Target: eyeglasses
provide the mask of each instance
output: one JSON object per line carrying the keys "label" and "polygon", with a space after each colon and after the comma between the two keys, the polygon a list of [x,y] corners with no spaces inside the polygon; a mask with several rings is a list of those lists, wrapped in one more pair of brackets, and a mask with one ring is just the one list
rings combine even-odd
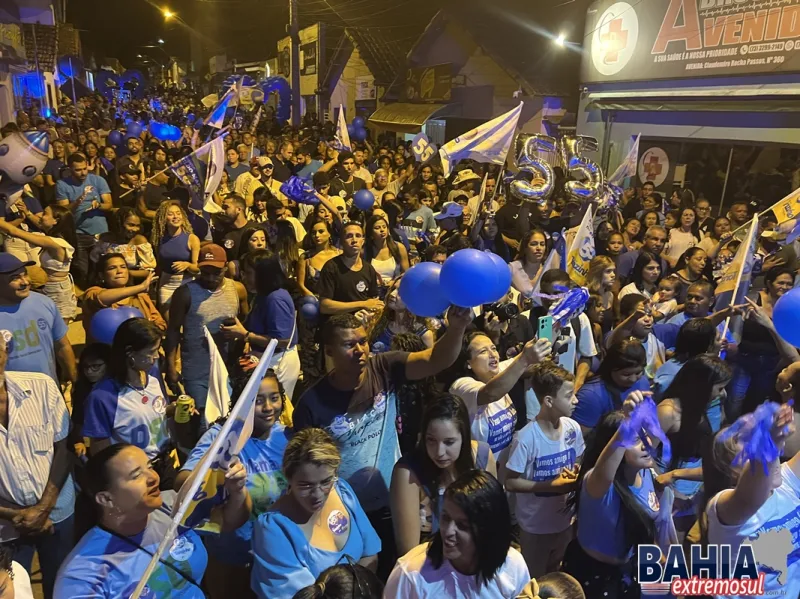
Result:
{"label": "eyeglasses", "polygon": [[298,493],[303,496],[309,495],[318,488],[324,493],[329,493],[338,480],[338,476],[333,476],[328,480],[317,483],[309,484],[311,483],[302,483],[296,486]]}
{"label": "eyeglasses", "polygon": [[359,594],[358,595],[358,599],[366,599],[367,595],[355,562],[350,555],[344,554],[337,563],[341,563],[343,559],[347,562],[346,566],[351,569],[355,583],[352,588],[352,598],[356,599],[355,591],[357,586]]}

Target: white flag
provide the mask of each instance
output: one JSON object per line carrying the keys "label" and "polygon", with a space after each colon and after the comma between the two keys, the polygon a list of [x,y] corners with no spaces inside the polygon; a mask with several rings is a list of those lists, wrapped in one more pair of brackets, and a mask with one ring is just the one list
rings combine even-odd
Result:
{"label": "white flag", "polygon": [[523,104],[521,101],[518,106],[510,111],[485,123],[445,144],[439,151],[445,178],[449,175],[453,166],[462,160],[471,159],[481,162],[501,165],[505,163],[510,147],[515,135]]}
{"label": "white flag", "polygon": [[213,194],[220,185],[226,162],[224,140],[224,136],[220,135],[209,143],[208,160],[204,192],[205,196],[203,210],[210,214],[217,212],[221,212],[221,208],[213,201]]}
{"label": "white flag", "polygon": [[349,133],[347,128],[343,106],[340,103],[336,132],[333,147],[339,151],[351,151],[351,142],[349,137]]}
{"label": "white flag", "polygon": [[207,400],[205,408],[205,419],[209,425],[228,413],[231,399],[231,388],[229,384],[229,373],[213,338],[208,329],[204,327],[205,336],[208,344],[210,357],[210,372],[208,381],[209,385]]}
{"label": "white flag", "polygon": [[639,149],[639,145],[641,134],[639,134],[634,141],[632,146],[626,157],[614,172],[608,179],[608,183],[618,186],[622,186],[625,178],[635,175],[637,171]]}

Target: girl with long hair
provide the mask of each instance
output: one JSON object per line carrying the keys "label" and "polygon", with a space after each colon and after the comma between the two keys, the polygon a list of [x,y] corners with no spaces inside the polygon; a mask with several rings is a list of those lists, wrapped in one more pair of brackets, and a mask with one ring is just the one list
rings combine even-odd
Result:
{"label": "girl with long hair", "polygon": [[464,473],[474,468],[487,470],[496,476],[496,465],[488,444],[471,440],[469,413],[462,399],[450,394],[441,394],[429,399],[422,416],[421,435],[413,453],[401,459],[395,466],[390,487],[391,507],[398,555],[404,555],[429,536],[438,532],[442,495],[446,487]]}
{"label": "girl with long hair", "polygon": [[341,251],[332,244],[333,231],[330,222],[323,220],[318,220],[313,222],[304,241],[305,251],[298,261],[297,276],[298,285],[305,296],[314,296],[322,268],[327,261],[339,255]]}
{"label": "girl with long hair", "polygon": [[707,262],[707,256],[704,250],[696,246],[688,249],[681,255],[676,264],[673,275],[679,279],[681,285],[675,300],[681,305],[685,303],[688,287],[693,283],[702,279],[707,279],[705,273]]}
{"label": "girl with long hair", "polygon": [[412,333],[420,337],[427,348],[432,348],[435,341],[435,335],[431,327],[424,320],[417,317],[408,310],[399,295],[398,290],[402,279],[396,279],[390,283],[385,296],[385,306],[378,317],[374,325],[370,328],[369,339],[370,348],[373,354],[382,353],[388,351],[394,336],[403,333]]}
{"label": "girl with long hair", "polygon": [[166,314],[172,296],[177,288],[189,281],[200,272],[198,264],[200,241],[194,232],[186,214],[178,201],[166,201],[160,205],[153,223],[151,237],[151,244],[158,260],[159,280],[159,306]]}
{"label": "girl with long hair", "polygon": [[623,226],[621,231],[623,238],[625,248],[629,251],[637,251],[642,245],[641,238],[642,226],[640,221],[634,217],[626,221]]}
{"label": "girl with long hair", "polygon": [[101,256],[110,253],[123,255],[128,266],[130,276],[132,280],[139,282],[146,278],[156,266],[156,261],[152,247],[147,238],[143,233],[141,217],[134,208],[125,206],[119,209],[114,215],[109,232],[102,234],[90,253],[90,261],[96,266]]}
{"label": "girl with long hair", "polygon": [[648,299],[652,299],[656,294],[658,290],[658,284],[661,279],[662,274],[661,269],[661,263],[658,256],[645,249],[640,249],[638,257],[633,267],[630,278],[631,282],[620,290],[617,299],[620,300],[627,295],[634,293],[641,295]]}
{"label": "girl with long hair", "polygon": [[384,290],[388,289],[390,282],[409,269],[409,261],[408,254],[404,246],[395,242],[391,235],[390,227],[387,219],[380,216],[372,216],[367,222],[365,229],[367,239],[364,246],[364,254],[366,259],[370,261],[373,267],[380,276]]}
{"label": "girl with long hair", "polygon": [[682,210],[678,225],[670,230],[668,239],[662,257],[667,260],[671,267],[675,267],[680,257],[689,249],[699,245],[701,240],[697,228],[697,217],[694,209],[687,207]]}
{"label": "girl with long hair", "polygon": [[510,265],[512,276],[512,286],[525,297],[530,297],[542,272],[542,266],[547,257],[549,246],[547,236],[544,231],[538,228],[532,228],[530,232],[521,240],[516,258]]}
{"label": "girl with long hair", "polygon": [[70,269],[77,242],[73,216],[70,208],[54,205],[48,206],[38,218],[30,212],[24,202],[18,201],[15,205],[25,218],[31,220],[45,235],[35,234],[0,219],[0,233],[25,241],[30,245],[41,248],[39,263],[47,275],[47,280],[42,292],[53,301],[67,324],[77,316],[77,303]]}
{"label": "girl with long hair", "polygon": [[298,272],[298,266],[302,252],[296,236],[295,230],[291,222],[284,220],[279,220],[276,224],[276,229],[277,233],[275,238],[273,250],[279,258],[281,266],[285,275],[292,283],[296,283]]}
{"label": "girl with long hair", "polygon": [[707,236],[702,239],[698,245],[702,249],[706,252],[708,258],[713,260],[721,247],[727,240],[731,238],[731,225],[730,220],[726,217],[722,216],[715,219],[713,224]]}
{"label": "girl with long hair", "polygon": [[672,456],[669,463],[664,464],[664,473],[658,477],[659,484],[672,486],[677,498],[672,512],[676,518],[680,517],[683,524],[680,529],[687,530],[695,520],[694,501],[702,485],[702,460],[710,455],[714,434],[720,429],[722,420],[722,402],[725,398],[725,388],[731,380],[732,372],[726,362],[711,354],[701,354],[686,361],[673,380],[663,393],[664,399],[658,404],[658,417],[661,427],[671,442]]}
{"label": "girl with long hair", "polygon": [[244,258],[248,253],[266,249],[268,244],[268,235],[266,229],[262,227],[257,226],[252,228],[248,227],[243,234],[239,248],[239,257],[235,260],[231,260],[227,266],[228,271],[227,276],[236,281],[241,281],[241,264]]}
{"label": "girl with long hair", "polygon": [[439,530],[431,542],[419,545],[399,559],[387,582],[384,597],[414,597],[418,599],[439,599],[453,596],[453,589],[458,589],[460,597],[517,597],[530,582],[530,575],[521,554],[511,546],[512,538],[511,514],[503,487],[491,473],[474,469],[463,473],[445,489],[442,500]]}
{"label": "girl with long hair", "polygon": [[616,280],[616,269],[614,261],[609,256],[597,256],[590,261],[586,278],[586,286],[591,294],[597,295],[601,298],[604,311],[604,318],[601,324],[604,333],[610,331],[613,325],[613,318],[615,311],[615,295],[614,291]]}
{"label": "girl with long hair", "polygon": [[[251,596],[250,583],[250,572],[252,568],[251,542],[254,524],[257,518],[268,510],[274,502],[286,492],[287,482],[279,467],[292,432],[281,421],[288,399],[276,373],[269,369],[260,383],[256,397],[252,433],[237,455],[247,471],[247,485],[252,501],[252,509],[248,522],[235,531],[208,535],[205,540],[209,556],[209,563],[204,583],[212,599],[234,596],[242,598]],[[191,452],[176,478],[175,489],[179,491],[220,433],[225,420],[221,418],[208,429]]]}
{"label": "girl with long hair", "polygon": [[656,372],[653,382],[653,391],[654,397],[657,401],[664,397],[664,392],[671,384],[677,374],[688,360],[705,353],[713,352],[716,348],[716,336],[717,330],[709,318],[692,318],[681,325],[676,338],[673,356],[662,365]]}
{"label": "girl with long hair", "polygon": [[634,576],[634,550],[638,545],[655,543],[656,535],[655,519],[660,507],[652,469],[656,463],[642,440],[627,448],[623,446],[620,430],[622,424],[649,393],[634,389],[622,403],[622,408],[605,414],[588,440],[577,482],[577,488],[569,498],[568,504],[575,509],[577,516],[577,538],[568,545],[562,567],[563,571],[573,576],[581,583],[587,599],[606,599],[610,597],[640,597],[641,590]]}

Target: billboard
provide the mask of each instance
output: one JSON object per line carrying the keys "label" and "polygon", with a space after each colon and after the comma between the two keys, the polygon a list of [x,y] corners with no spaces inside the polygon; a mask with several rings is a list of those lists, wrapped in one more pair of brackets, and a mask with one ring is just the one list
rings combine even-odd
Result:
{"label": "billboard", "polygon": [[800,71],[800,0],[665,0],[629,1],[600,0],[588,8],[582,66],[583,83],[724,76]]}

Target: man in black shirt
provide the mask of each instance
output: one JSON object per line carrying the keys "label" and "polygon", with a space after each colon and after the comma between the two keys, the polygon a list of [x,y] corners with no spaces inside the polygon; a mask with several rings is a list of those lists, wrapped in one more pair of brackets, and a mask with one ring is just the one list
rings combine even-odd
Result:
{"label": "man in black shirt", "polygon": [[225,249],[228,260],[239,259],[239,248],[243,236],[247,229],[253,225],[245,216],[246,208],[245,199],[235,194],[229,194],[223,201],[222,207],[224,211],[214,216],[218,220],[212,232],[214,242],[221,246]]}
{"label": "man in black shirt", "polygon": [[271,159],[274,165],[273,177],[277,180],[282,182],[288,180],[290,176],[294,173],[295,166],[292,162],[292,157],[294,153],[294,145],[289,141],[284,141],[280,144],[278,154]]}
{"label": "man in black shirt", "polygon": [[530,210],[531,204],[511,195],[506,203],[498,211],[495,217],[495,221],[502,236],[505,243],[515,252],[519,249],[519,245],[522,239],[530,229]]}
{"label": "man in black shirt", "polygon": [[[138,207],[140,198],[143,194],[143,189],[141,185],[139,168],[131,164],[127,164],[122,166],[119,172],[119,184],[114,191],[112,199],[113,205],[118,208],[125,206],[132,207]],[[139,210],[141,216],[152,221],[156,213],[147,214]]]}
{"label": "man in black shirt", "polygon": [[361,224],[353,221],[344,225],[341,236],[342,254],[327,261],[322,268],[318,288],[320,299],[320,310],[322,314],[330,315],[345,313],[354,313],[360,310],[380,311],[385,306],[379,298],[379,276],[369,261],[362,260],[361,252],[364,242],[364,234]]}
{"label": "man in black shirt", "polygon": [[330,195],[337,195],[349,203],[356,192],[362,189],[366,189],[366,183],[364,180],[354,176],[356,168],[354,157],[352,153],[347,151],[339,153],[338,162],[340,169],[340,176],[335,178],[331,182]]}

